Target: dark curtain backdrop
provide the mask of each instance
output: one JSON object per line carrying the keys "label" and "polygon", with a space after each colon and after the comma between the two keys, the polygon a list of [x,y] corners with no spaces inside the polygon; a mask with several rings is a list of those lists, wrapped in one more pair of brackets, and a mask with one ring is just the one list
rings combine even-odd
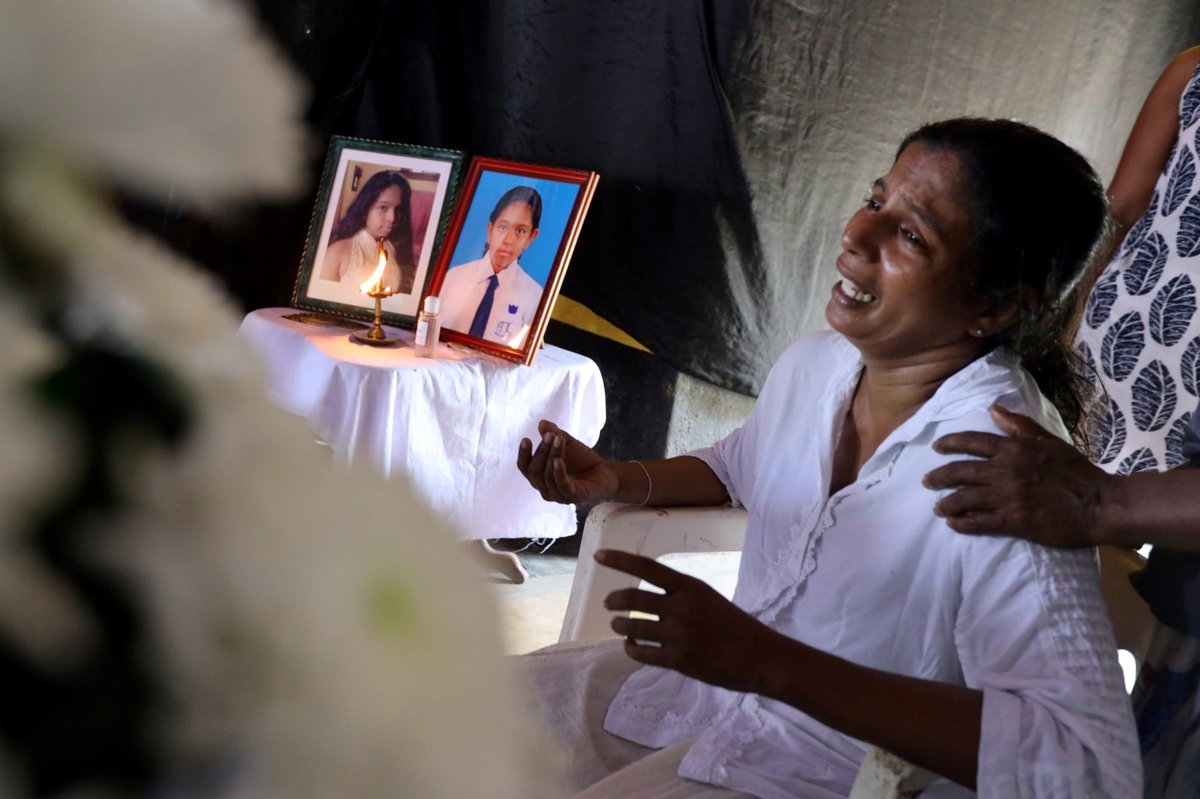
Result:
{"label": "dark curtain backdrop", "polygon": [[[423,3],[377,1],[342,4],[306,2],[290,8],[264,3],[260,14],[314,82],[312,118],[320,139],[334,133],[462,149],[471,154],[598,170],[602,176],[562,291],[631,334],[671,365],[744,392],[754,391],[762,364],[746,368],[741,352],[762,333],[764,270],[745,176],[739,161],[726,92],[733,49],[749,29],[749,6],[722,0],[563,2],[512,0]],[[748,303],[748,313],[730,313]]]}
{"label": "dark curtain backdrop", "polygon": [[[744,393],[756,393],[773,359],[796,335],[821,326],[841,227],[872,179],[884,171],[902,134],[928,119],[966,114],[1019,117],[1056,133],[1091,157],[1107,180],[1138,108],[1153,79],[1175,52],[1200,39],[1200,13],[1194,0],[602,0],[359,0],[257,1],[258,16],[312,84],[312,191],[291,205],[236,210],[224,223],[201,222],[182,208],[130,209],[223,277],[247,307],[288,304],[328,136],[339,134],[461,149],[474,154],[597,170],[603,175],[562,291],[648,345],[662,365]],[[553,325],[548,338],[578,342]]]}

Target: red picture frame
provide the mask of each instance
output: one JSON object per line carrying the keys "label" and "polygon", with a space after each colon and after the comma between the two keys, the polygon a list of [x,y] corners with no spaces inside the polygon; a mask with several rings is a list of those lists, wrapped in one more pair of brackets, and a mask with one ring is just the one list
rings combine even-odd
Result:
{"label": "red picture frame", "polygon": [[596,172],[536,165],[483,157],[473,158],[426,294],[441,297],[442,338],[515,362],[531,366],[539,349],[599,177]]}

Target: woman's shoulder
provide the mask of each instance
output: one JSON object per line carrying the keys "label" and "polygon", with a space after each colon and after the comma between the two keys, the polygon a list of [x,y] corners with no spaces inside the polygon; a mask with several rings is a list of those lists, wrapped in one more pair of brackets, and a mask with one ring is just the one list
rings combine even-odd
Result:
{"label": "woman's shoulder", "polygon": [[[1200,72],[1200,46],[1193,46],[1175,56],[1164,69],[1152,88],[1148,102],[1155,98],[1161,98],[1163,110],[1177,111],[1186,115],[1189,108],[1195,106],[1194,97],[1199,86],[1196,78]],[[1189,126],[1187,123],[1195,120],[1184,118],[1172,118],[1171,129],[1179,122],[1185,123],[1180,130]]]}
{"label": "woman's shoulder", "polygon": [[1177,73],[1177,79],[1181,79],[1186,83],[1200,68],[1200,44],[1189,48],[1178,54],[1167,67],[1167,71],[1173,71]]}
{"label": "woman's shoulder", "polygon": [[1040,425],[1061,437],[1066,437],[1066,430],[1057,411],[1041,392],[1032,376],[1023,368],[1015,355],[1001,347],[977,360],[946,381],[919,415],[938,426],[941,434],[963,430],[979,430],[983,432],[999,432],[990,416],[989,409],[995,403],[1009,410],[1031,417]]}

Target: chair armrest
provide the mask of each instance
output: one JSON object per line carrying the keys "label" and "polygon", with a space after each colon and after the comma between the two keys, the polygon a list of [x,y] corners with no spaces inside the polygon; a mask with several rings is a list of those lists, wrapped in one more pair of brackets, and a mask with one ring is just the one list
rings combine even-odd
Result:
{"label": "chair armrest", "polygon": [[861,764],[848,799],[900,799],[917,796],[938,777],[933,773],[917,767],[893,754],[873,745]]}
{"label": "chair armrest", "polygon": [[613,636],[609,624],[610,612],[603,608],[603,598],[613,591],[638,585],[637,578],[599,566],[592,557],[598,549],[619,549],[655,558],[671,553],[740,551],[745,537],[747,515],[745,509],[726,506],[658,508],[604,502],[589,513],[584,526],[577,565],[559,642]]}

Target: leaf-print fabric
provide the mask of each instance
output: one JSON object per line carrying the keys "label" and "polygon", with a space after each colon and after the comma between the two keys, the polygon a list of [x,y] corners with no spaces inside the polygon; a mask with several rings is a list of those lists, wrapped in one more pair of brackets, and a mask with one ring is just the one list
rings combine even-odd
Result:
{"label": "leaf-print fabric", "polygon": [[1198,67],[1180,98],[1180,131],[1147,208],[1131,229],[1088,297],[1076,343],[1080,354],[1094,370],[1090,377],[1100,390],[1089,431],[1093,460],[1112,473],[1170,468],[1182,462],[1182,434],[1200,395],[1200,316],[1196,289],[1200,275],[1200,71]]}
{"label": "leaf-print fabric", "polygon": [[1101,344],[1101,370],[1103,375],[1113,381],[1123,381],[1132,373],[1137,365],[1139,357],[1145,345],[1145,326],[1138,311],[1130,311],[1119,318],[1108,330]]}
{"label": "leaf-print fabric", "polygon": [[1110,399],[1106,407],[1098,411],[1094,417],[1089,441],[1092,448],[1092,459],[1101,466],[1116,462],[1124,447],[1126,439],[1126,426],[1125,417],[1116,403]]}
{"label": "leaf-print fabric", "polygon": [[1190,149],[1184,148],[1173,169],[1166,190],[1163,212],[1168,215],[1174,213],[1189,196],[1192,190],[1196,174],[1196,160]]}
{"label": "leaf-print fabric", "polygon": [[1157,216],[1159,209],[1159,192],[1157,188],[1152,195],[1150,203],[1146,211],[1133,226],[1127,235],[1119,251],[1118,256],[1124,255],[1141,244],[1153,221]]}
{"label": "leaf-print fabric", "polygon": [[1085,321],[1088,326],[1094,329],[1108,321],[1112,307],[1119,294],[1117,283],[1120,273],[1119,271],[1109,271],[1096,283],[1088,299],[1085,311]]}
{"label": "leaf-print fabric", "polygon": [[1127,475],[1138,471],[1151,470],[1156,469],[1157,463],[1153,454],[1148,447],[1144,447],[1128,455],[1118,467],[1117,474]]}
{"label": "leaf-print fabric", "polygon": [[1200,339],[1193,339],[1185,350],[1180,367],[1180,371],[1185,390],[1194,396],[1200,395]]}
{"label": "leaf-print fabric", "polygon": [[1180,274],[1168,281],[1157,294],[1151,304],[1150,317],[1150,331],[1154,341],[1170,348],[1186,335],[1197,309],[1195,288],[1188,274]]}
{"label": "leaf-print fabric", "polygon": [[[1185,460],[1182,451],[1183,441],[1190,423],[1192,411],[1185,413],[1175,421],[1167,435],[1167,446],[1168,460],[1164,468],[1171,469],[1182,464]],[[1172,453],[1177,453],[1173,458]]]}
{"label": "leaf-print fabric", "polygon": [[1132,387],[1133,406],[1133,417],[1138,430],[1148,432],[1160,430],[1167,424],[1177,405],[1177,391],[1174,380],[1166,366],[1160,361],[1155,360],[1141,370]]}
{"label": "leaf-print fabric", "polygon": [[1139,296],[1150,292],[1158,283],[1161,277],[1170,251],[1167,242],[1159,232],[1152,232],[1136,250],[1131,264],[1124,272],[1124,286],[1129,294]]}
{"label": "leaf-print fabric", "polygon": [[1200,253],[1200,195],[1192,197],[1185,206],[1178,220],[1178,229],[1176,241],[1176,250],[1179,257],[1186,258],[1191,258]]}

